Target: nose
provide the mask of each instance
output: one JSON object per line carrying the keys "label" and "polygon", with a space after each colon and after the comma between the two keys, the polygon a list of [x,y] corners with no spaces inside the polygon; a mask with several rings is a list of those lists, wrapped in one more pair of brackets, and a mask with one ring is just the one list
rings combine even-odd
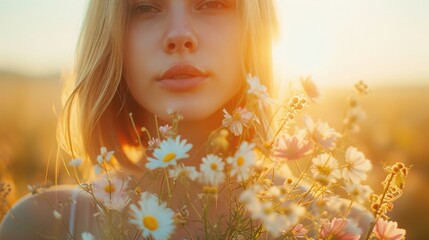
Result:
{"label": "nose", "polygon": [[198,47],[198,41],[194,31],[192,28],[192,22],[188,17],[186,13],[183,12],[178,14],[173,14],[170,19],[170,25],[167,31],[163,41],[163,47],[166,53],[172,54],[177,52],[181,53],[186,52],[194,52]]}

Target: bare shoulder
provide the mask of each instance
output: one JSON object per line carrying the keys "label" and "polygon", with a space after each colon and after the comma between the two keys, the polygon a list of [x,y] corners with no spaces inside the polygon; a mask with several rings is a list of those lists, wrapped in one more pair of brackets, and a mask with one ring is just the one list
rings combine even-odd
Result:
{"label": "bare shoulder", "polygon": [[0,226],[0,239],[44,239],[49,238],[64,239],[78,235],[85,231],[92,232],[97,228],[94,219],[94,213],[96,213],[96,208],[90,195],[74,185],[63,185],[49,188],[39,193],[33,194],[27,194],[14,204],[3,220]]}

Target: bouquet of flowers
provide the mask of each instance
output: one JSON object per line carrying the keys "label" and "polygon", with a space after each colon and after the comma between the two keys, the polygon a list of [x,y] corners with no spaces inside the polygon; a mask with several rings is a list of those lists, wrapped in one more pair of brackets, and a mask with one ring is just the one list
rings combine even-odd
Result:
{"label": "bouquet of flowers", "polygon": [[[301,79],[299,88],[291,89],[289,95],[282,103],[278,103],[267,94],[266,87],[261,84],[257,76],[248,75],[247,103],[230,112],[224,109],[224,119],[207,140],[204,153],[197,167],[187,164],[193,145],[181,137],[179,129],[182,116],[178,112],[170,111],[171,123],[159,127],[154,138],[145,128],[150,140],[139,154],[144,155],[146,172],[133,176],[124,176],[115,172],[114,152],[102,147],[94,167],[97,179],[84,183],[77,179],[81,188],[91,195],[98,209],[96,219],[102,224],[105,238],[122,239],[167,239],[178,236],[189,239],[404,239],[406,231],[398,227],[396,222],[390,220],[388,214],[394,203],[402,194],[409,167],[401,163],[384,167],[387,175],[382,183],[383,191],[375,194],[370,187],[361,183],[366,180],[372,165],[362,152],[348,143],[349,136],[359,129],[359,121],[365,116],[359,103],[361,97],[368,93],[368,87],[361,81],[357,83],[349,99],[342,132],[330,127],[327,122],[317,121],[302,113],[311,105],[319,102],[320,91],[310,78]],[[271,105],[275,108],[274,116],[279,116],[280,121],[263,115],[265,109]],[[94,233],[85,232],[79,237],[83,239],[94,239]],[[75,167],[83,163],[80,159],[73,159],[68,165]]]}

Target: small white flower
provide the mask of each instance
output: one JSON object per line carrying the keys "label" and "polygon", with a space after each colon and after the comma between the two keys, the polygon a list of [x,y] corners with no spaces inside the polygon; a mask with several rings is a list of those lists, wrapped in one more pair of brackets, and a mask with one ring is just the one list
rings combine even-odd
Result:
{"label": "small white flower", "polygon": [[328,127],[330,126],[326,123],[318,122],[315,124],[311,118],[312,117],[306,116],[305,115],[304,121],[305,125],[311,136],[314,141],[318,144],[324,149],[327,150],[331,150],[336,147],[336,142],[339,137],[342,135],[335,131],[335,129]]}
{"label": "small white flower", "polygon": [[369,186],[356,183],[352,183],[346,182],[345,184],[345,188],[346,192],[350,195],[352,199],[360,203],[362,203],[367,200],[368,200],[372,192],[372,190]]}
{"label": "small white flower", "polygon": [[154,149],[159,148],[161,144],[161,140],[158,138],[156,138],[152,137],[152,139],[148,141],[148,149]]}
{"label": "small white flower", "polygon": [[257,195],[261,192],[262,188],[261,186],[257,185],[253,185],[249,188],[248,188],[242,192],[241,193],[239,199],[240,201],[244,203],[246,208],[251,214],[251,218],[255,220],[256,219],[260,218],[264,213],[264,209],[263,205],[261,201],[258,197]]}
{"label": "small white flower", "polygon": [[60,220],[62,217],[61,213],[56,210],[53,211],[53,217],[54,215],[55,219]]}
{"label": "small white flower", "polygon": [[338,161],[334,158],[328,154],[324,153],[317,156],[312,160],[312,165],[311,170],[315,179],[321,183],[323,185],[328,185],[331,183],[335,183],[336,181],[340,176],[340,172],[338,169]]}
{"label": "small white flower", "polygon": [[235,109],[233,115],[229,114],[226,109],[223,109],[224,114],[224,118],[222,121],[222,125],[227,128],[229,128],[232,133],[236,136],[240,136],[243,132],[243,128],[245,127],[249,127],[249,126],[251,122],[254,117],[254,114],[244,108],[238,107],[239,108]]}
{"label": "small white flower", "polygon": [[68,162],[69,167],[70,166],[74,166],[77,167],[81,165],[82,163],[82,159],[78,158],[76,158]]}
{"label": "small white flower", "polygon": [[181,140],[179,135],[175,139],[169,138],[161,142],[160,147],[154,150],[153,154],[155,158],[148,157],[149,162],[145,165],[148,169],[152,170],[158,168],[163,168],[167,167],[171,165],[176,165],[178,160],[190,157],[187,153],[192,147],[192,144],[187,144],[187,140]]}
{"label": "small white flower", "polygon": [[161,126],[159,127],[159,131],[162,137],[167,138],[172,136],[171,131],[172,131],[172,127],[170,125],[166,124],[167,125]]}
{"label": "small white flower", "polygon": [[353,147],[349,147],[346,151],[345,159],[346,163],[345,167],[342,171],[342,175],[345,180],[348,181],[355,183],[359,183],[367,178],[367,173],[372,167],[370,160],[366,159],[363,153],[359,151],[355,148]]}
{"label": "small white flower", "polygon": [[159,203],[159,199],[155,196],[147,192],[141,194],[141,198],[137,206],[133,204],[130,207],[131,211],[130,215],[130,222],[134,224],[139,227],[142,232],[144,238],[151,236],[155,239],[168,239],[173,232],[175,228],[174,221],[174,213],[171,209],[167,208],[165,203]]}
{"label": "small white flower", "polygon": [[213,186],[217,186],[224,181],[225,175],[225,173],[223,172],[225,164],[220,157],[210,154],[208,155],[202,159],[202,163],[200,166],[200,173],[201,171],[200,179],[204,184]]}
{"label": "small white flower", "polygon": [[90,233],[88,232],[83,232],[81,235],[82,240],[95,240],[94,236]]}
{"label": "small white flower", "polygon": [[293,226],[297,224],[299,220],[303,217],[306,212],[305,208],[301,206],[294,204],[288,206],[284,209],[282,209],[283,214],[275,210],[272,201],[267,201],[262,203],[262,208],[256,204],[256,202],[253,203],[253,206],[248,206],[248,208],[253,207],[251,208],[259,209],[259,214],[258,218],[262,221],[266,229],[273,237],[277,237],[283,233],[290,230]]}
{"label": "small white flower", "polygon": [[110,178],[106,175],[96,180],[92,183],[93,187],[93,193],[96,198],[100,201],[108,208],[118,210],[122,210],[129,202],[129,198],[126,193],[127,187],[127,182],[119,178],[115,177]]}
{"label": "small white flower", "polygon": [[278,213],[277,212],[273,212],[268,214],[262,219],[262,221],[266,230],[275,238],[279,237],[282,233],[289,229],[290,229],[291,226],[286,216]]}
{"label": "small white flower", "polygon": [[196,170],[196,168],[192,166],[185,166],[182,164],[179,165],[172,169],[169,169],[169,177],[173,178],[173,180],[177,181],[178,179],[182,177],[187,178],[193,181],[194,181],[198,178],[199,174]]}
{"label": "small white flower", "polygon": [[114,151],[107,151],[106,147],[101,147],[100,149],[100,153],[97,157],[97,160],[98,164],[102,164],[104,162],[102,161],[109,162],[114,153]]}
{"label": "small white flower", "polygon": [[244,141],[242,143],[237,151],[233,157],[229,157],[226,161],[232,165],[231,174],[233,176],[237,175],[237,180],[240,181],[244,181],[248,179],[249,178],[250,168],[251,167],[255,164],[255,160],[256,156],[254,151],[253,150],[255,146],[253,143],[248,143]]}
{"label": "small white flower", "polygon": [[298,223],[298,222],[306,213],[306,208],[302,206],[295,204],[291,203],[293,204],[288,205],[285,209],[283,209],[284,214],[287,216],[288,220],[290,226],[292,226]]}
{"label": "small white flower", "polygon": [[265,86],[260,83],[260,79],[256,76],[252,76],[250,73],[247,78],[247,81],[249,85],[248,94],[252,94],[256,96],[259,101],[260,107],[275,103],[273,99],[269,97],[266,86]]}

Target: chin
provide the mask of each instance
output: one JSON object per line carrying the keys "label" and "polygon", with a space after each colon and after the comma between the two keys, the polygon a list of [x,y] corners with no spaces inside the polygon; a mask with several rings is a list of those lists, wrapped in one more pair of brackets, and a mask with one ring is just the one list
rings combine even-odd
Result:
{"label": "chin", "polygon": [[[173,106],[168,107],[183,116],[183,120],[182,121],[183,123],[203,121],[207,120],[207,119],[222,113],[222,109],[223,109],[220,105],[219,108],[218,108],[214,106],[202,105],[190,104],[178,105],[176,104]],[[170,119],[168,114],[164,114],[166,115],[161,117],[160,118],[165,121]],[[165,116],[168,119],[164,119]]]}

